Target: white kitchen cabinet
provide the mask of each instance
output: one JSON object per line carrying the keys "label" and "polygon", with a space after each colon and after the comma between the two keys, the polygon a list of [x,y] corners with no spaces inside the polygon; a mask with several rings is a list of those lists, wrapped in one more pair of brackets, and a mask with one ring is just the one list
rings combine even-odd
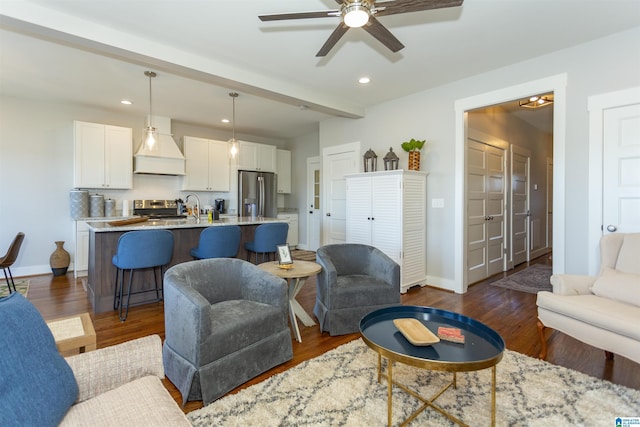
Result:
{"label": "white kitchen cabinet", "polygon": [[132,189],[133,162],[132,129],[128,128],[78,121],[74,121],[74,187],[80,188]]}
{"label": "white kitchen cabinet", "polygon": [[74,277],[87,276],[88,264],[89,238],[89,231],[86,221],[75,221],[75,248],[73,264],[74,266]]}
{"label": "white kitchen cabinet", "polygon": [[288,222],[289,226],[288,234],[287,238],[287,242],[291,248],[295,248],[299,242],[299,232],[298,234],[299,220],[298,213],[280,213],[276,215],[278,219],[285,220]]}
{"label": "white kitchen cabinet", "polygon": [[370,245],[379,249],[400,265],[401,273],[401,292],[404,292],[413,285],[425,285],[426,274],[426,173],[420,172],[399,170],[346,175],[346,242],[351,243],[358,243]]}
{"label": "white kitchen cabinet", "polygon": [[277,166],[276,170],[277,176],[277,192],[283,194],[291,194],[291,151],[285,150],[277,149],[276,153],[277,159]]}
{"label": "white kitchen cabinet", "polygon": [[261,144],[243,141],[238,142],[238,170],[250,170],[266,172],[276,172],[276,147],[271,145]]}
{"label": "white kitchen cabinet", "polygon": [[230,191],[230,169],[228,152],[229,148],[227,142],[194,137],[184,136],[183,143],[186,167],[186,173],[182,181],[182,190],[193,191],[219,191],[226,192]]}
{"label": "white kitchen cabinet", "polygon": [[[73,258],[73,263],[74,277],[80,277],[87,276],[88,272],[89,248],[89,229],[87,225],[87,221],[74,221],[74,226],[75,244]],[[96,218],[91,218],[90,222],[106,222],[111,221],[115,218],[106,218],[102,219]]]}

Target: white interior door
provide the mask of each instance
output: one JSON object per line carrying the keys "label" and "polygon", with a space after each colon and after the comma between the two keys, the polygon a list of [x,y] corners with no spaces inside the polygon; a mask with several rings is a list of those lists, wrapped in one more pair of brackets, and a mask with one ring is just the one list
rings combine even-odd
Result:
{"label": "white interior door", "polygon": [[547,225],[546,236],[547,242],[546,244],[547,248],[552,249],[553,245],[552,243],[553,241],[552,237],[553,235],[553,158],[547,158],[547,184],[546,195],[547,217]]}
{"label": "white interior door", "polygon": [[640,103],[604,110],[603,127],[603,136],[604,140],[603,151],[603,233],[620,232],[626,233],[633,232],[640,232]]}
{"label": "white interior door", "polygon": [[467,271],[468,283],[474,283],[504,270],[505,250],[505,235],[504,230],[505,224],[504,205],[505,191],[505,150],[485,144],[469,138],[467,142],[467,172],[466,176],[467,182]]}
{"label": "white interior door", "polygon": [[320,157],[312,157],[307,159],[307,236],[307,250],[316,251],[320,245],[322,216],[321,215],[321,166]]}
{"label": "white interior door", "polygon": [[529,183],[531,151],[512,144],[511,149],[511,239],[512,262],[514,266],[530,260],[530,218]]}
{"label": "white interior door", "polygon": [[323,150],[323,167],[324,175],[322,179],[324,192],[324,214],[322,223],[323,235],[322,244],[346,243],[346,186],[345,175],[359,172],[357,161],[360,155],[360,142],[336,146],[328,147]]}

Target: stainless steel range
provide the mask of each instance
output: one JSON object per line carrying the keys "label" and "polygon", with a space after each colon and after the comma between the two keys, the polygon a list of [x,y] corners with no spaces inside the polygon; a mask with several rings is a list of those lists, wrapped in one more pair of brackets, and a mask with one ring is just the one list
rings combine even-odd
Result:
{"label": "stainless steel range", "polygon": [[186,215],[182,213],[182,204],[177,200],[134,200],[133,207],[134,207],[133,211],[134,215],[147,216],[152,219],[186,218]]}

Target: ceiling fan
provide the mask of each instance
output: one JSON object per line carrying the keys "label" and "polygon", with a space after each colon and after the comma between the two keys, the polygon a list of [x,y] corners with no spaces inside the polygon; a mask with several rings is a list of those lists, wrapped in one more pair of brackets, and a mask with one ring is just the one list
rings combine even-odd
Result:
{"label": "ceiling fan", "polygon": [[460,6],[464,0],[400,0],[375,2],[375,0],[334,0],[340,5],[340,9],[322,11],[260,15],[259,20],[265,21],[333,17],[341,17],[342,21],[317,53],[317,57],[325,57],[350,27],[361,27],[393,52],[401,50],[404,46],[392,33],[377,20],[376,16],[381,16]]}

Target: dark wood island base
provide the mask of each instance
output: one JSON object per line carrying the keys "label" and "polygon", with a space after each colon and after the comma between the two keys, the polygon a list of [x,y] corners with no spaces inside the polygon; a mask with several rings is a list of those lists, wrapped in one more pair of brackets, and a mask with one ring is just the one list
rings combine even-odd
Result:
{"label": "dark wood island base", "polygon": [[[112,263],[112,258],[116,251],[119,237],[128,231],[155,228],[161,228],[169,230],[174,236],[174,248],[172,258],[167,268],[177,264],[194,260],[189,251],[198,245],[200,235],[205,227],[232,224],[238,224],[241,229],[241,241],[237,258],[246,260],[248,254],[244,247],[244,243],[253,240],[256,227],[262,223],[279,221],[275,219],[266,218],[256,221],[244,221],[240,218],[230,220],[224,223],[208,224],[194,224],[190,228],[187,223],[172,227],[170,222],[163,227],[152,223],[128,227],[109,227],[99,223],[89,223],[89,259],[87,289],[88,297],[96,314],[114,310],[114,299],[116,275],[116,268]],[[155,289],[153,269],[141,270],[136,270],[132,286],[132,291],[136,292]],[[155,293],[131,294],[130,304],[134,305],[142,303],[155,297]],[[128,281],[128,272],[126,278]]]}

